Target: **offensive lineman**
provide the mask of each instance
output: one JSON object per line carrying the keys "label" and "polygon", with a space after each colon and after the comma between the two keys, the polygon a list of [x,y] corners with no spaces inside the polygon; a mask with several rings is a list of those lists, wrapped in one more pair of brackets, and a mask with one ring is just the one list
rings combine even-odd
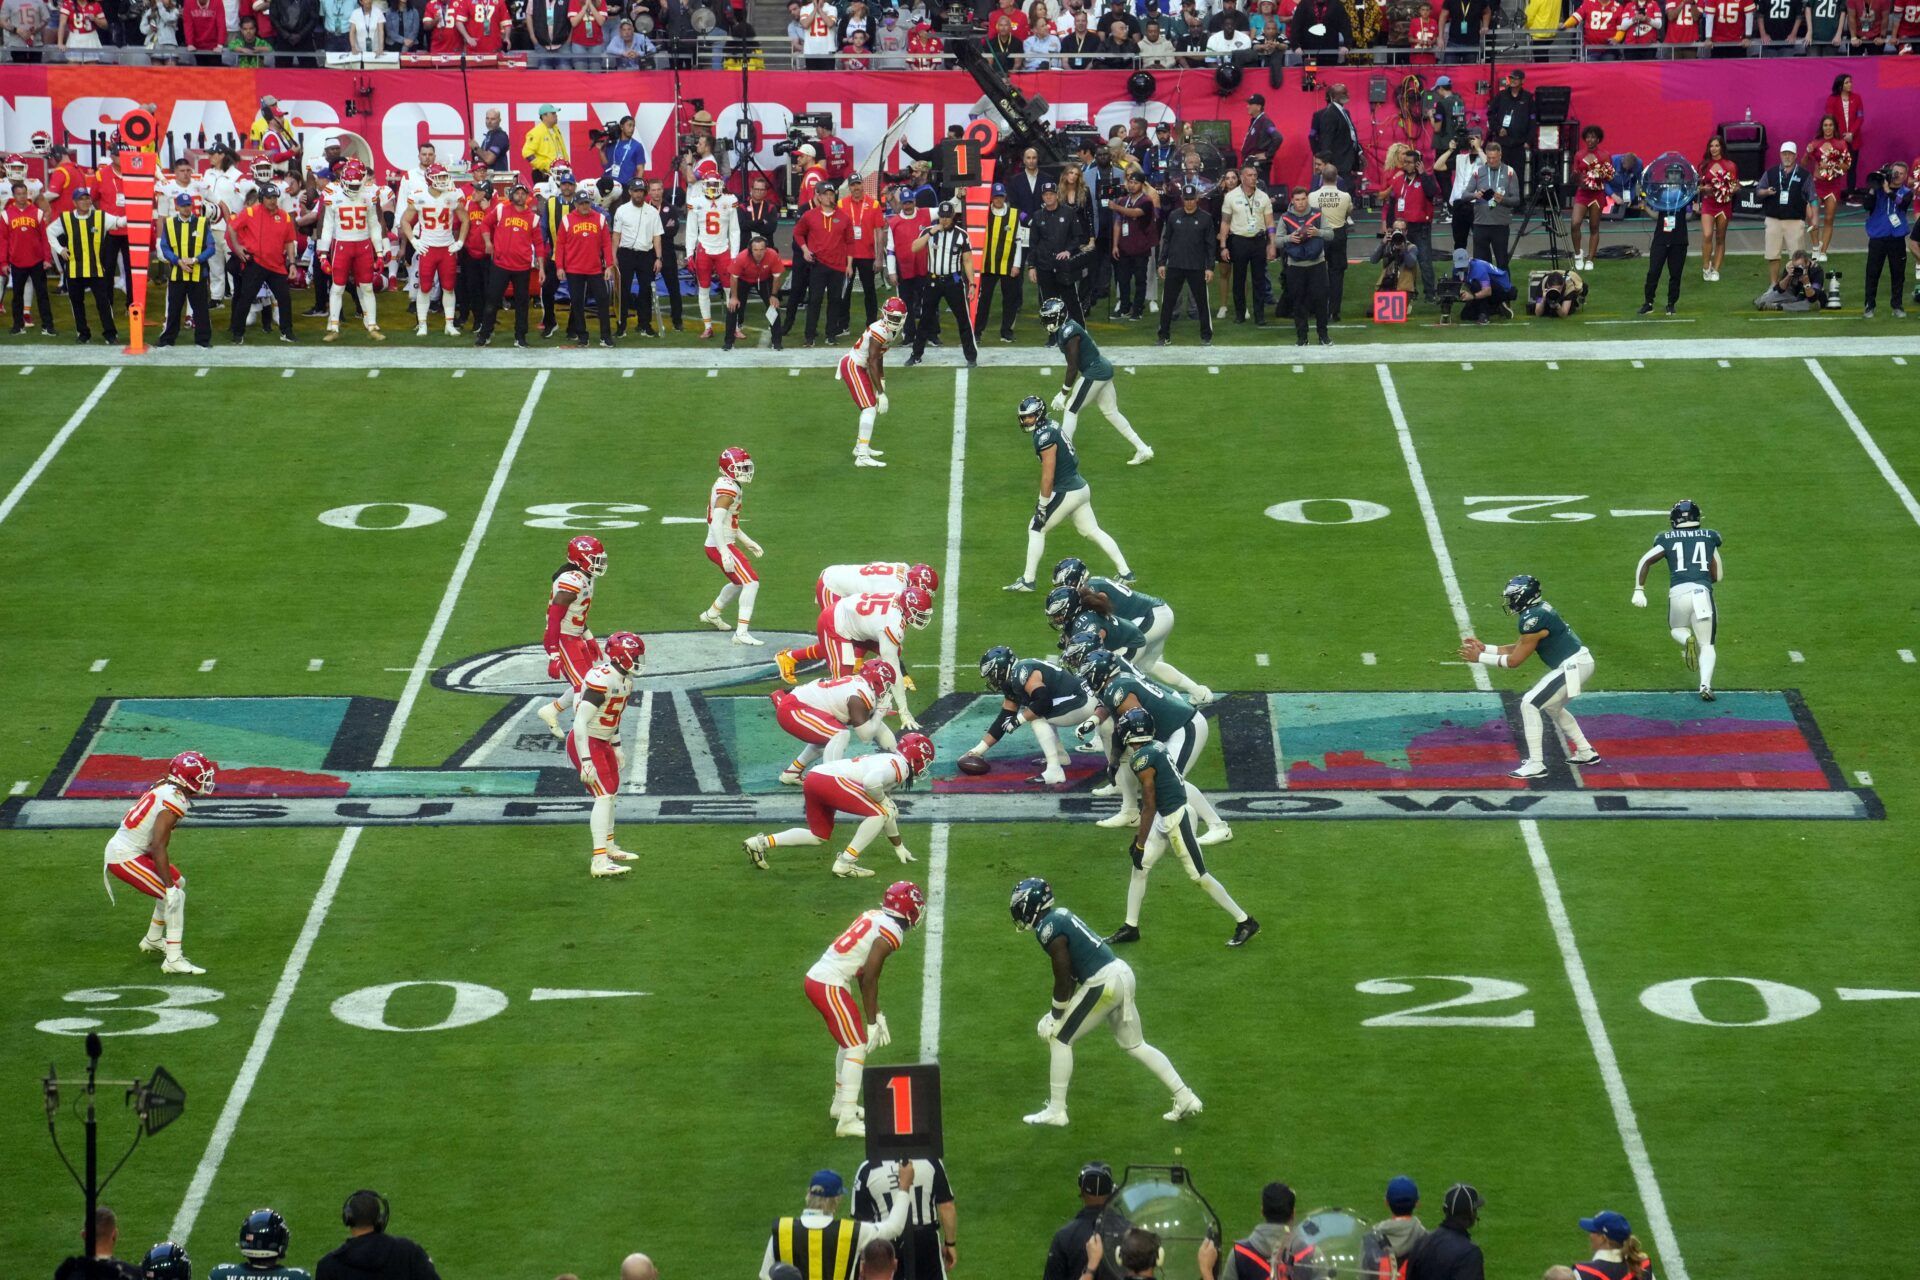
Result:
{"label": "offensive lineman", "polygon": [[1055,586],[1073,588],[1082,607],[1102,616],[1126,619],[1143,633],[1144,645],[1132,662],[1141,672],[1177,688],[1197,706],[1207,705],[1215,699],[1210,688],[1195,682],[1163,659],[1164,651],[1175,622],[1174,612],[1164,600],[1132,588],[1127,583],[1090,574],[1085,562],[1073,556],[1056,562],[1051,580]]}
{"label": "offensive lineman", "polygon": [[179,753],[170,761],[166,775],[147,790],[129,810],[105,846],[103,879],[112,902],[111,875],[157,901],[145,936],[139,944],[140,952],[163,955],[162,973],[192,975],[206,972],[185,957],[182,950],[186,891],[183,870],[170,859],[170,838],[179,820],[187,814],[193,797],[210,795],[215,788],[216,764],[197,751]]}
{"label": "offensive lineman", "polygon": [[[1067,754],[1060,746],[1057,727],[1080,724],[1095,711],[1097,704],[1077,674],[1053,663],[1036,659],[1018,659],[1010,646],[995,646],[981,655],[980,674],[990,691],[1003,695],[1002,709],[976,745],[963,755],[982,758],[993,745],[1023,724],[1030,724],[1045,758],[1043,773],[1028,782],[1053,787],[1064,783]],[[1101,728],[1102,747],[1111,749],[1105,724]]]}
{"label": "offensive lineman", "polygon": [[[1083,742],[1099,729],[1101,720],[1116,720],[1137,706],[1146,709],[1152,718],[1156,739],[1167,747],[1171,761],[1184,777],[1191,773],[1210,736],[1207,720],[1179,695],[1154,684],[1113,653],[1097,649],[1083,663],[1082,676],[1100,701],[1093,714],[1075,730]],[[1131,769],[1117,772],[1122,809],[1095,824],[1111,828],[1134,826],[1140,822],[1140,787]],[[1203,792],[1191,787],[1189,800],[1208,828],[1197,840],[1204,847],[1232,840],[1232,831]]]}
{"label": "offensive lineman", "polygon": [[880,319],[866,326],[853,346],[840,360],[835,375],[846,384],[855,405],[860,410],[854,456],[856,467],[886,467],[886,463],[880,461],[883,451],[872,448],[871,441],[877,416],[888,413],[889,405],[885,389],[884,357],[887,350],[900,340],[907,315],[906,305],[898,296],[885,301]]}
{"label": "offensive lineman", "polygon": [[710,339],[715,331],[711,316],[711,289],[717,278],[724,292],[731,288],[730,267],[740,251],[740,221],[736,213],[738,198],[723,191],[722,181],[716,173],[697,185],[688,195],[688,216],[694,249],[688,264],[698,286],[697,299],[703,326],[702,339]]}
{"label": "offensive lineman", "polygon": [[433,285],[439,283],[446,336],[460,336],[460,331],[454,323],[458,251],[466,243],[469,217],[466,199],[455,190],[452,177],[443,166],[433,165],[425,171],[423,191],[412,191],[399,220],[398,231],[414,249],[417,269],[415,302],[418,321],[415,336],[426,337]]}
{"label": "offensive lineman", "polygon": [[595,580],[607,570],[607,556],[602,541],[590,535],[580,535],[569,541],[566,550],[567,562],[553,574],[543,646],[549,660],[549,678],[564,678],[569,688],[536,712],[557,738],[566,736],[559,719],[574,705],[588,671],[601,660],[602,652],[587,625]]}
{"label": "offensive lineman", "polygon": [[627,874],[631,869],[624,865],[637,856],[619,847],[614,839],[614,806],[626,760],[619,739],[620,720],[632,692],[633,678],[645,670],[645,646],[639,635],[619,630],[606,638],[603,658],[591,668],[583,680],[568,741],[568,756],[594,800],[590,815],[593,850],[589,873],[597,879]]}
{"label": "offensive lineman", "polygon": [[1089,485],[1079,473],[1076,454],[1060,428],[1048,419],[1046,407],[1036,396],[1028,396],[1018,406],[1020,428],[1031,435],[1034,451],[1041,461],[1039,502],[1029,527],[1027,558],[1022,575],[1003,590],[1025,592],[1033,590],[1048,531],[1070,518],[1077,531],[1100,547],[1115,564],[1120,582],[1132,583],[1134,576],[1119,546],[1099,525],[1091,506]]}
{"label": "offensive lineman", "polygon": [[1581,692],[1596,669],[1593,656],[1553,607],[1541,599],[1541,585],[1535,576],[1515,575],[1502,590],[1505,611],[1518,616],[1519,639],[1515,644],[1490,647],[1471,635],[1464,639],[1460,649],[1462,659],[1492,667],[1520,667],[1535,652],[1550,670],[1522,698],[1521,709],[1528,756],[1509,776],[1519,779],[1539,778],[1547,771],[1543,760],[1544,714],[1552,717],[1562,736],[1569,762],[1580,765],[1598,764],[1602,757],[1593,749],[1565,704]]}
{"label": "offensive lineman", "polygon": [[[860,1105],[861,1078],[868,1054],[890,1043],[890,1031],[879,1005],[879,978],[886,960],[904,944],[906,931],[918,923],[925,906],[924,892],[911,881],[901,880],[887,887],[880,908],[865,911],[848,926],[807,971],[804,987],[806,997],[822,1015],[835,1042],[835,1089],[829,1115],[837,1122],[835,1137],[866,1135]],[[861,993],[857,1001],[851,986],[857,980]],[[870,1020],[862,1020],[863,1008]]]}
{"label": "offensive lineman", "polygon": [[1136,452],[1127,465],[1140,465],[1154,458],[1154,451],[1137,433],[1118,408],[1113,381],[1115,371],[1083,324],[1069,317],[1066,304],[1058,297],[1043,300],[1039,312],[1048,334],[1047,345],[1059,347],[1066,361],[1061,390],[1053,397],[1049,408],[1063,415],[1060,426],[1065,440],[1071,445],[1076,431],[1078,414],[1089,404],[1096,406]]}
{"label": "offensive lineman", "polygon": [[780,785],[800,786],[806,769],[822,759],[830,763],[844,758],[852,737],[878,744],[881,751],[895,751],[898,744],[879,707],[890,695],[897,676],[891,664],[877,659],[865,662],[856,674],[818,679],[795,689],[776,689],[770,693],[778,725],[805,745],[778,778]]}
{"label": "offensive lineman", "polygon": [[875,872],[859,863],[860,856],[873,837],[883,831],[901,862],[916,860],[899,834],[897,809],[888,793],[922,773],[934,761],[935,747],[927,736],[909,731],[898,740],[897,750],[824,763],[808,771],[803,781],[807,826],[748,837],[742,844],[756,869],[767,869],[766,854],[777,847],[810,847],[822,844],[833,834],[836,812],[861,818],[853,838],[830,866],[834,876],[842,878],[870,878]]}
{"label": "offensive lineman", "polygon": [[1172,1107],[1163,1117],[1171,1122],[1201,1111],[1204,1106],[1163,1053],[1144,1041],[1133,972],[1075,913],[1055,905],[1049,883],[1034,876],[1016,883],[1009,906],[1016,929],[1033,932],[1051,960],[1053,979],[1051,1007],[1036,1028],[1050,1049],[1050,1100],[1040,1111],[1023,1117],[1027,1124],[1063,1127],[1068,1124],[1066,1099],[1073,1068],[1073,1044],[1100,1023],[1108,1023],[1118,1046],[1149,1069],[1173,1093]]}
{"label": "offensive lineman", "polygon": [[1141,796],[1141,816],[1129,850],[1132,865],[1124,925],[1106,940],[1111,945],[1138,941],[1141,936],[1138,924],[1149,872],[1170,847],[1175,849],[1191,880],[1200,885],[1212,900],[1236,921],[1227,947],[1241,947],[1261,929],[1258,921],[1249,916],[1207,869],[1188,809],[1200,794],[1184,777],[1165,746],[1156,739],[1152,715],[1142,706],[1123,713],[1113,727],[1113,736],[1125,754],[1124,766],[1135,776]]}
{"label": "offensive lineman", "polygon": [[744,488],[752,482],[755,473],[753,460],[745,449],[735,446],[723,450],[718,459],[720,475],[711,487],[707,513],[706,555],[724,574],[728,581],[699,620],[723,632],[729,629],[722,612],[738,597],[739,605],[732,643],[759,647],[765,643],[750,634],[749,625],[759,587],[758,576],[740,549],[744,549],[756,557],[763,555],[763,547],[738,528]]}
{"label": "offensive lineman", "polygon": [[318,249],[322,270],[328,274],[334,286],[329,292],[329,316],[324,341],[337,341],[344,293],[349,282],[356,288],[368,334],[379,342],[385,337],[378,327],[373,282],[378,263],[386,258],[390,250],[374,194],[365,190],[366,170],[362,162],[354,158],[343,165],[338,189],[327,202]]}
{"label": "offensive lineman", "polygon": [[1653,562],[1665,561],[1669,572],[1669,628],[1674,640],[1681,645],[1687,667],[1699,669],[1699,699],[1714,702],[1713,676],[1717,659],[1717,620],[1713,588],[1723,575],[1720,533],[1701,527],[1701,509],[1691,499],[1683,499],[1670,510],[1670,530],[1657,535],[1652,547],[1639,559],[1631,601],[1635,607],[1646,608],[1645,581]]}

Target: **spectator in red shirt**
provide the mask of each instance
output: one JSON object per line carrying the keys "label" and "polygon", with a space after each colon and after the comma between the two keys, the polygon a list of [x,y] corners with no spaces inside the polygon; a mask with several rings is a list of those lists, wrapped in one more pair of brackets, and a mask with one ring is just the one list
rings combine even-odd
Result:
{"label": "spectator in red shirt", "polygon": [[449,55],[465,52],[468,46],[461,30],[461,23],[465,15],[465,0],[427,0],[422,16],[422,26],[428,32],[427,49],[431,55]]}
{"label": "spectator in red shirt", "polygon": [[555,263],[565,277],[570,299],[568,333],[573,348],[586,348],[588,341],[586,315],[588,306],[598,307],[601,347],[612,348],[610,304],[615,280],[613,245],[606,219],[593,207],[591,194],[584,189],[575,193],[572,209],[562,216],[556,236]]}
{"label": "spectator in red shirt", "polygon": [[604,60],[599,52],[605,37],[605,11],[597,0],[568,0],[568,16],[571,24],[569,38],[573,56],[569,65],[578,70],[599,70]]}
{"label": "spectator in red shirt", "polygon": [[[804,214],[794,228],[793,241],[796,260],[806,262],[806,346],[817,346],[821,304],[827,303],[827,340],[834,341],[845,331],[848,321],[847,312],[846,281],[852,246],[850,220],[836,207],[835,190],[824,182],[816,189],[814,206]],[[794,297],[782,322],[782,333],[791,332],[800,299]]]}
{"label": "spectator in red shirt", "polygon": [[727,299],[723,350],[732,350],[735,344],[748,298],[757,298],[769,308],[768,321],[774,332],[773,347],[780,350],[779,321],[777,310],[778,282],[788,264],[768,243],[764,236],[756,233],[751,237],[748,247],[731,260],[726,270],[732,281]]}
{"label": "spectator in red shirt", "polygon": [[1431,228],[1434,206],[1440,195],[1438,184],[1427,167],[1425,157],[1417,147],[1395,144],[1400,149],[1397,172],[1392,172],[1381,192],[1384,197],[1382,208],[1383,230],[1390,229],[1397,220],[1405,223],[1409,240],[1418,249],[1424,297],[1430,302],[1435,301],[1436,285],[1431,258],[1432,251]]}
{"label": "spectator in red shirt", "polygon": [[515,347],[526,348],[530,299],[540,286],[546,247],[538,213],[531,205],[529,188],[515,183],[506,201],[496,204],[483,223],[484,239],[491,265],[486,303],[474,344],[482,348],[490,344],[497,316],[510,285],[514,289]]}
{"label": "spectator in red shirt", "polygon": [[1649,59],[1656,56],[1655,46],[1661,43],[1665,21],[1662,0],[1626,0],[1622,7],[1622,26],[1628,59],[1637,60]]}
{"label": "spectator in red shirt", "polygon": [[1892,36],[1900,54],[1913,54],[1916,42],[1920,42],[1920,0],[1897,0],[1893,7],[1894,25]]}
{"label": "spectator in red shirt", "polygon": [[1891,24],[1891,0],[1848,0],[1849,23],[1857,43],[1865,51],[1877,52],[1883,49]]}
{"label": "spectator in red shirt", "polygon": [[875,275],[875,264],[885,232],[884,212],[878,201],[866,195],[864,181],[858,174],[847,178],[846,195],[840,202],[840,210],[847,217],[851,239],[849,269],[861,283],[867,326],[878,318],[878,300]]}
{"label": "spectator in red shirt", "polygon": [[1708,39],[1713,44],[1712,55],[1715,59],[1747,56],[1746,42],[1750,39],[1755,7],[1754,0],[1710,0],[1706,8]]}
{"label": "spectator in red shirt", "polygon": [[[1669,45],[1695,45],[1701,40],[1703,16],[1698,0],[1669,0],[1665,8],[1665,42]],[[1674,50],[1675,57],[1693,58],[1698,52],[1692,48]]]}
{"label": "spectator in red shirt", "polygon": [[496,55],[503,51],[505,29],[509,14],[507,0],[465,0],[462,6],[461,29],[467,52],[477,55]]}
{"label": "spectator in red shirt", "polygon": [[73,208],[72,192],[84,183],[84,171],[72,160],[70,148],[57,144],[49,148],[46,158],[54,164],[47,174],[43,194],[50,217],[56,218]]}
{"label": "spectator in red shirt", "polygon": [[48,215],[36,202],[28,198],[26,183],[17,180],[11,186],[11,198],[0,209],[0,226],[3,230],[5,253],[13,290],[11,299],[12,333],[18,335],[25,332],[27,323],[24,307],[27,287],[30,282],[37,294],[42,333],[52,336],[56,334],[46,267],[50,255],[46,234]]}
{"label": "spectator in red shirt", "polygon": [[279,189],[272,183],[262,183],[257,189],[257,200],[230,220],[230,240],[242,264],[240,284],[231,302],[230,340],[242,344],[251,304],[264,285],[274,297],[282,342],[294,343],[289,275],[295,258],[296,230],[292,217],[281,210]]}
{"label": "spectator in red shirt", "polygon": [[1010,25],[1012,42],[1017,46],[1024,42],[1031,29],[1029,21],[1025,13],[1021,11],[1018,0],[998,0],[996,7],[987,17],[985,24],[989,31],[995,31],[1000,20],[1004,17]]}
{"label": "spectator in red shirt", "polygon": [[1440,38],[1440,25],[1437,13],[1432,9],[1423,7],[1414,14],[1409,23],[1409,41],[1414,51],[1410,61],[1416,65],[1434,65],[1437,61],[1436,49]]}
{"label": "spectator in red shirt", "polygon": [[183,0],[182,13],[182,39],[186,46],[197,52],[196,62],[202,65],[217,65],[220,59],[217,51],[225,49],[228,39],[223,0]]}
{"label": "spectator in red shirt", "polygon": [[893,187],[894,207],[887,221],[886,269],[889,283],[908,306],[908,318],[903,334],[903,344],[912,344],[922,323],[927,325],[931,340],[938,342],[939,316],[936,308],[922,308],[922,301],[930,286],[926,248],[914,249],[918,236],[936,224],[933,210],[917,204],[915,188],[906,182]]}

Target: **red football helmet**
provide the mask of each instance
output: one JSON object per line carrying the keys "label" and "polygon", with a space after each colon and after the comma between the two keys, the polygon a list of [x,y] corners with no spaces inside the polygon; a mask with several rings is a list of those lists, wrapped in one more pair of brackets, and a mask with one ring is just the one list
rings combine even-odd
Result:
{"label": "red football helmet", "polygon": [[174,756],[168,767],[168,776],[194,795],[210,795],[215,789],[216,764],[197,751],[187,751]]}
{"label": "red football helmet", "polygon": [[910,585],[900,593],[899,598],[903,616],[907,624],[916,629],[924,628],[930,620],[933,601],[931,594],[927,590]]}
{"label": "red football helmet", "polygon": [[902,328],[906,322],[908,310],[904,301],[897,296],[888,298],[882,308],[882,318],[891,328]]}
{"label": "red football helmet", "polygon": [[582,535],[572,539],[567,545],[566,554],[569,564],[595,579],[606,571],[607,557],[603,544],[599,539],[590,535]]}
{"label": "red football helmet", "polygon": [[868,685],[877,701],[887,697],[897,680],[897,672],[891,663],[876,658],[863,663],[859,670],[859,674]]}
{"label": "red football helmet", "polygon": [[915,883],[903,880],[889,885],[883,896],[882,909],[900,919],[910,928],[918,924],[925,906],[925,896],[923,890]]}
{"label": "red football helmet", "polygon": [[342,166],[340,176],[343,185],[350,193],[357,193],[366,181],[367,173],[365,165],[357,159],[349,159]]}
{"label": "red football helmet", "polygon": [[605,658],[617,669],[627,674],[638,675],[645,669],[645,644],[641,637],[629,631],[617,631],[604,639],[602,646]]}
{"label": "red football helmet", "polygon": [[911,732],[899,737],[897,744],[898,751],[908,762],[913,775],[918,777],[935,759],[935,749],[931,740],[924,734],[917,732]]}
{"label": "red football helmet", "polygon": [[723,450],[718,459],[719,470],[728,477],[743,485],[751,483],[754,477],[754,463],[747,451],[737,445]]}
{"label": "red football helmet", "polygon": [[929,565],[922,563],[916,563],[909,568],[905,579],[907,587],[920,589],[930,595],[937,590],[939,581],[938,573]]}

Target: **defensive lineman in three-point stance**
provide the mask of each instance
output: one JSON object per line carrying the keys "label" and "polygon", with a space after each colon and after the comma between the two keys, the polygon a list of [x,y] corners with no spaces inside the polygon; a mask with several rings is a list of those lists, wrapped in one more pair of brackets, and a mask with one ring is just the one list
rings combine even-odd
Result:
{"label": "defensive lineman in three-point stance", "polygon": [[1114,369],[1083,324],[1069,318],[1066,305],[1060,298],[1049,298],[1043,301],[1039,313],[1048,333],[1048,345],[1059,347],[1065,359],[1065,372],[1060,392],[1051,400],[1052,411],[1062,414],[1061,427],[1067,443],[1073,443],[1079,413],[1090,405],[1099,409],[1122,437],[1136,450],[1128,465],[1140,465],[1154,458],[1154,450],[1142,439],[1119,410],[1114,387]]}
{"label": "defensive lineman in three-point stance", "polygon": [[1590,682],[1595,668],[1594,657],[1551,605],[1541,599],[1541,586],[1536,577],[1522,574],[1511,578],[1502,592],[1507,613],[1518,615],[1518,642],[1490,648],[1473,636],[1466,637],[1459,652],[1466,661],[1492,667],[1519,667],[1536,652],[1549,670],[1522,698],[1521,709],[1528,756],[1509,776],[1521,779],[1537,778],[1546,772],[1543,756],[1544,715],[1551,716],[1560,732],[1569,762],[1580,765],[1598,764],[1601,760],[1565,705]]}
{"label": "defensive lineman in three-point stance", "polygon": [[1670,509],[1670,529],[1658,535],[1636,566],[1632,605],[1643,608],[1647,603],[1644,587],[1649,570],[1656,561],[1665,561],[1670,576],[1669,623],[1671,636],[1681,646],[1687,666],[1699,670],[1699,696],[1702,701],[1714,701],[1713,678],[1717,657],[1717,622],[1714,587],[1722,578],[1721,536],[1717,531],[1701,527],[1701,510],[1695,502],[1684,498]]}
{"label": "defensive lineman in three-point stance", "polygon": [[1070,518],[1076,530],[1100,547],[1113,561],[1120,581],[1130,583],[1134,576],[1120,548],[1099,525],[1091,506],[1090,489],[1078,469],[1076,454],[1059,427],[1048,419],[1046,407],[1036,396],[1028,396],[1019,405],[1018,416],[1021,428],[1032,435],[1033,449],[1041,461],[1039,502],[1029,528],[1027,557],[1022,575],[1003,589],[1010,591],[1033,591],[1048,532]]}
{"label": "defensive lineman in three-point stance", "polygon": [[1036,1031],[1048,1043],[1050,1055],[1049,1100],[1040,1111],[1023,1117],[1027,1124],[1063,1127],[1068,1124],[1067,1095],[1072,1073],[1074,1043],[1100,1023],[1109,1025],[1119,1047],[1147,1067],[1172,1093],[1172,1107],[1163,1117],[1171,1122],[1202,1111],[1202,1102],[1186,1084],[1164,1053],[1144,1041],[1133,972],[1075,913],[1055,905],[1048,881],[1032,876],[1015,885],[1009,906],[1016,929],[1033,932],[1050,958],[1053,978],[1051,1008],[1041,1018]]}

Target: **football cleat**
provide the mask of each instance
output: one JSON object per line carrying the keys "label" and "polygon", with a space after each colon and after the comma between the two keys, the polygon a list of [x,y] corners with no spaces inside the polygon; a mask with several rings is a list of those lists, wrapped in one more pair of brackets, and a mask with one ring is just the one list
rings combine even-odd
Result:
{"label": "football cleat", "polygon": [[866,1134],[866,1126],[863,1118],[851,1112],[844,1112],[837,1121],[835,1132],[835,1137],[857,1137],[864,1138]]}
{"label": "football cleat", "polygon": [[596,854],[592,859],[590,865],[590,875],[594,878],[610,878],[629,874],[631,869],[625,866],[616,864],[612,859],[603,854]]}
{"label": "football cleat", "polygon": [[871,451],[862,451],[856,450],[854,457],[854,465],[858,468],[885,468],[888,464],[883,461]]}
{"label": "football cleat", "polygon": [[1095,825],[1103,828],[1116,829],[1138,826],[1140,815],[1137,809],[1129,810],[1125,808],[1103,819],[1098,820]]}
{"label": "football cleat", "polygon": [[607,568],[607,555],[603,543],[597,538],[590,535],[581,535],[569,541],[566,548],[566,559],[569,564],[592,578],[596,578],[604,574]]}
{"label": "football cleat", "polygon": [[1127,465],[1132,466],[1139,466],[1155,458],[1155,451],[1149,446],[1142,446],[1129,461]]}
{"label": "football cleat", "polygon": [[167,958],[161,965],[161,972],[169,974],[182,975],[193,975],[204,974],[207,970],[194,964],[181,953]]}
{"label": "football cleat", "polygon": [[902,920],[909,928],[918,923],[925,908],[925,895],[922,889],[912,881],[903,880],[892,883],[883,895],[882,909]]}
{"label": "football cleat", "polygon": [[746,450],[737,446],[733,446],[723,450],[718,459],[718,470],[741,485],[751,484],[755,473],[753,460]]}
{"label": "football cleat", "polygon": [[867,684],[877,703],[889,696],[897,679],[897,672],[891,663],[877,659],[871,659],[859,667],[858,674]]}
{"label": "football cleat", "polygon": [[770,847],[768,837],[763,834],[756,834],[743,841],[743,847],[755,869],[768,870],[766,855]]}
{"label": "football cleat", "polygon": [[1023,577],[1003,587],[1003,591],[1012,592],[1031,592],[1035,589],[1033,581]]}
{"label": "football cleat", "polygon": [[1106,782],[1093,788],[1089,794],[1095,797],[1110,797],[1119,794],[1118,784],[1111,782]]}
{"label": "football cleat", "polygon": [[1715,694],[1711,688],[1703,686],[1699,691],[1699,697],[1702,702],[1711,702],[1715,701]]}
{"label": "football cleat", "polygon": [[421,323],[416,326],[415,333],[415,337],[424,337],[428,336],[428,328],[425,323]]}
{"label": "football cleat", "polygon": [[1007,690],[1016,656],[1014,650],[1010,646],[1001,645],[990,648],[982,655],[979,665],[980,676],[990,691],[1003,693]]}
{"label": "football cleat", "polygon": [[844,852],[837,856],[831,868],[833,876],[840,878],[861,878],[872,877],[875,873],[869,868],[861,866],[857,859]]}
{"label": "football cleat", "polygon": [[550,730],[555,737],[564,739],[567,735],[567,731],[561,726],[558,713],[553,703],[549,702],[541,706],[537,712],[538,717]]}
{"label": "football cleat", "polygon": [[897,744],[898,751],[907,761],[914,776],[919,776],[935,760],[935,750],[933,742],[924,733],[910,732],[899,737]]}
{"label": "football cleat", "polygon": [[1502,594],[1504,609],[1511,614],[1520,614],[1540,600],[1542,587],[1538,579],[1532,575],[1517,574],[1510,579],[1503,589]]}
{"label": "football cleat", "polygon": [[1699,647],[1697,636],[1689,632],[1682,645],[1683,661],[1688,670],[1698,669]]}
{"label": "football cleat", "polygon": [[1028,396],[1021,401],[1017,411],[1019,423],[1022,429],[1029,434],[1048,422],[1045,403],[1038,396]]}
{"label": "football cleat", "polygon": [[1018,882],[1013,889],[1010,904],[1010,910],[1014,926],[1023,931],[1030,931],[1036,927],[1039,921],[1055,905],[1049,883],[1041,877],[1028,877]]}
{"label": "football cleat", "polygon": [[165,951],[165,945],[163,940],[144,936],[138,945],[138,949],[144,953],[164,955]]}
{"label": "football cleat", "polygon": [[1217,695],[1208,686],[1197,686],[1189,700],[1195,708],[1209,706],[1218,700]]}
{"label": "football cleat", "polygon": [[1222,844],[1229,842],[1233,839],[1233,833],[1231,827],[1224,823],[1220,823],[1211,827],[1197,838],[1196,843],[1203,846],[1210,846]]}
{"label": "football cleat", "polygon": [[1541,777],[1547,772],[1543,763],[1536,761],[1526,761],[1510,772],[1508,776],[1517,779],[1529,779]]}
{"label": "football cleat", "polygon": [[736,630],[731,642],[736,645],[756,647],[763,647],[765,642],[753,636],[745,630]]}
{"label": "football cleat", "polygon": [[775,661],[781,679],[788,684],[797,684],[797,662],[791,650],[781,649],[776,652]]}
{"label": "football cleat", "polygon": [[1027,780],[1032,784],[1044,786],[1059,786],[1065,782],[1065,775],[1064,770],[1060,765],[1050,764],[1040,774]]}
{"label": "football cleat", "polygon": [[645,670],[645,644],[642,638],[633,632],[623,630],[614,632],[601,643],[606,658],[617,670],[630,675],[639,675]]}
{"label": "football cleat", "polygon": [[175,781],[191,794],[202,796],[212,794],[215,788],[217,767],[212,761],[197,751],[188,751],[175,755],[169,763],[167,777]]}
{"label": "football cleat", "polygon": [[1589,746],[1585,751],[1569,756],[1569,763],[1586,766],[1601,763],[1603,756]]}
{"label": "football cleat", "polygon": [[698,620],[711,626],[715,629],[724,632],[731,629],[731,625],[717,612],[710,607],[699,615]]}
{"label": "football cleat", "polygon": [[1141,938],[1141,931],[1136,925],[1124,924],[1104,941],[1109,945],[1123,945],[1138,942]]}
{"label": "football cleat", "polygon": [[1257,920],[1250,916],[1237,923],[1232,935],[1226,944],[1228,947],[1237,948],[1242,946],[1259,932],[1261,927]]}
{"label": "football cleat", "polygon": [[637,860],[637,854],[626,850],[610,839],[605,848],[605,856],[616,862],[629,862]]}
{"label": "football cleat", "polygon": [[898,597],[904,619],[908,626],[918,629],[924,629],[930,620],[933,600],[929,593],[917,587],[908,587],[901,592]]}
{"label": "football cleat", "polygon": [[906,575],[906,585],[923,590],[931,594],[937,592],[939,581],[939,575],[931,566],[923,563],[917,563],[910,566]]}
{"label": "football cleat", "polygon": [[1162,1116],[1167,1121],[1176,1122],[1187,1116],[1200,1113],[1203,1109],[1203,1103],[1190,1088],[1183,1088],[1173,1099],[1172,1108]]}
{"label": "football cleat", "polygon": [[1050,1103],[1041,1110],[1023,1117],[1024,1123],[1037,1126],[1066,1127],[1069,1122],[1068,1114],[1064,1107],[1059,1107]]}

